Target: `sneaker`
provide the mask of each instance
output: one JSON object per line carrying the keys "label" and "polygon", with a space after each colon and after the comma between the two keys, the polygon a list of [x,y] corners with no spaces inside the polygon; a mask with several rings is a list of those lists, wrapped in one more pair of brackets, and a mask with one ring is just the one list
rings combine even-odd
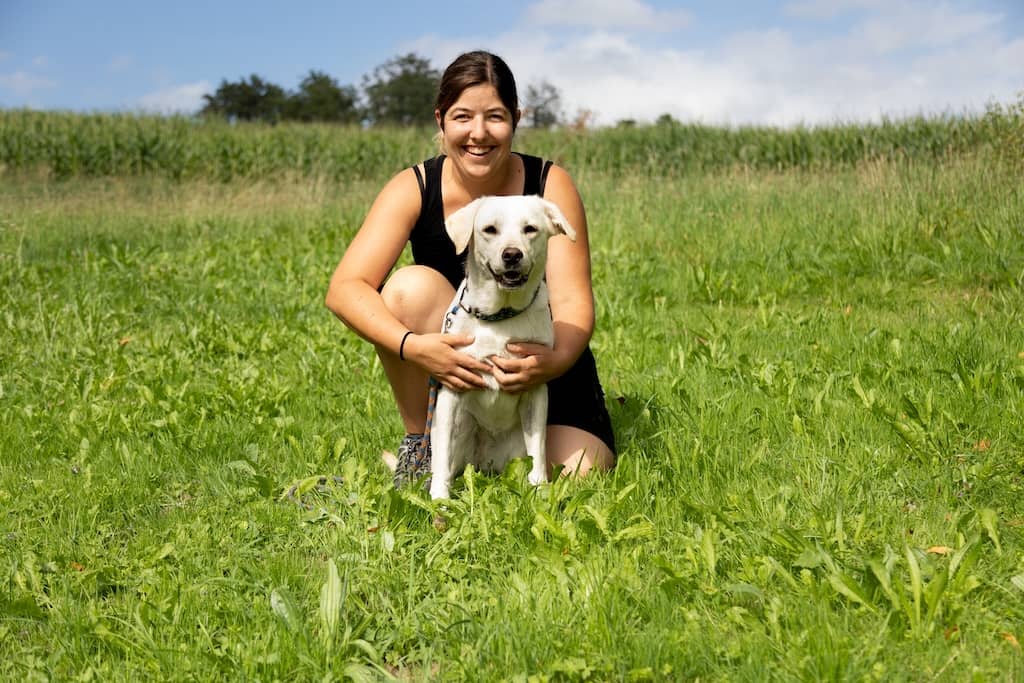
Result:
{"label": "sneaker", "polygon": [[398,449],[396,466],[394,476],[394,484],[396,488],[400,488],[406,484],[417,480],[425,476],[428,477],[426,484],[429,485],[429,478],[431,463],[431,457],[429,437],[422,434],[407,434]]}

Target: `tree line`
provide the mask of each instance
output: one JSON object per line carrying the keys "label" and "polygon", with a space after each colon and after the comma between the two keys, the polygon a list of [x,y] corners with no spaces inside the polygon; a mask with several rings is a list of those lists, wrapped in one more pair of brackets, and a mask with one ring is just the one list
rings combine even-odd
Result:
{"label": "tree line", "polygon": [[[376,126],[433,126],[434,101],[441,74],[428,60],[413,52],[387,60],[363,78],[361,86],[343,85],[324,71],[311,70],[292,92],[255,74],[237,81],[222,80],[214,94],[206,94],[200,115],[234,121],[257,121],[271,123],[283,121],[322,122]],[[548,128],[563,123],[560,91],[548,81],[530,85],[522,95],[523,123],[536,128]]]}

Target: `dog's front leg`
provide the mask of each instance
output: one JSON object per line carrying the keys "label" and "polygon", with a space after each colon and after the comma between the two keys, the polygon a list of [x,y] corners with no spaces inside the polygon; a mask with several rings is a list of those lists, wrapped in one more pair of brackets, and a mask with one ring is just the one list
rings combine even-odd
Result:
{"label": "dog's front leg", "polygon": [[450,486],[454,475],[453,470],[455,463],[452,462],[452,443],[455,426],[456,406],[455,394],[449,390],[439,389],[437,396],[433,421],[430,435],[431,457],[431,475],[430,494],[432,499],[441,499],[449,497]]}
{"label": "dog's front leg", "polygon": [[459,452],[466,435],[466,415],[460,411],[458,395],[453,391],[441,388],[437,393],[437,402],[434,408],[434,421],[430,431],[430,499],[448,498],[452,485],[452,481],[465,465],[464,456]]}
{"label": "dog's front leg", "polygon": [[532,468],[528,478],[531,484],[538,485],[547,481],[546,438],[548,403],[547,386],[541,386],[531,392],[520,404],[520,411],[527,454],[532,458]]}

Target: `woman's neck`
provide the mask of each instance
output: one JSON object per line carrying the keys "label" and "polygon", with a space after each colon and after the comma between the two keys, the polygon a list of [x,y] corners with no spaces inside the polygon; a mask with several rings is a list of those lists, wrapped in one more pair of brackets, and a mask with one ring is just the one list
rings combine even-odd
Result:
{"label": "woman's neck", "polygon": [[449,182],[458,193],[466,196],[470,200],[483,196],[515,194],[520,193],[523,188],[515,188],[520,175],[517,154],[511,153],[503,165],[487,176],[479,178],[464,173],[456,163],[452,163],[449,155],[448,163],[444,163],[444,170]]}

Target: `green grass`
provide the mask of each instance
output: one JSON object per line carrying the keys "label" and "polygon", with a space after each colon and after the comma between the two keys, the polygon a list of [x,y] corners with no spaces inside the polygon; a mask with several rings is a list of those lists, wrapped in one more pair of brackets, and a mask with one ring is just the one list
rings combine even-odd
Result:
{"label": "green grass", "polygon": [[0,191],[0,680],[298,680],[396,677],[402,680],[1020,680],[1024,672],[1024,397],[1024,198],[1014,166],[982,154],[929,162],[866,162],[814,172],[730,170],[658,179],[628,179],[587,165],[577,170],[591,223],[598,326],[593,342],[619,440],[620,462],[614,472],[532,489],[519,465],[501,477],[465,476],[442,524],[424,495],[393,491],[378,453],[395,447],[402,433],[380,368],[369,349],[321,306],[327,279],[384,177],[336,183],[317,176],[272,181],[176,182],[157,176],[55,180],[7,172]]}

